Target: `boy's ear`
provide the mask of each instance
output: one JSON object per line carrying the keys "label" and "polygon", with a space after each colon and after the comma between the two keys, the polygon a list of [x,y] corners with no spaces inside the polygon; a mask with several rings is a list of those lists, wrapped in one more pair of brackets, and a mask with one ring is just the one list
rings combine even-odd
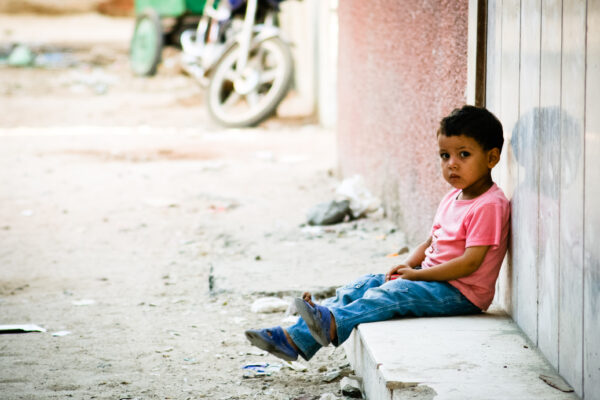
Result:
{"label": "boy's ear", "polygon": [[500,150],[496,147],[488,151],[487,156],[488,162],[488,166],[491,170],[499,161],[500,159]]}

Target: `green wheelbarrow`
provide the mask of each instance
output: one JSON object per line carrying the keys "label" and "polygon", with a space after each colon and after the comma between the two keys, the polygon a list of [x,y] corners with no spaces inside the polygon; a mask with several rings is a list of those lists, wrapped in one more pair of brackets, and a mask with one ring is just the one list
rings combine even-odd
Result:
{"label": "green wheelbarrow", "polygon": [[133,73],[140,76],[150,76],[154,75],[161,60],[162,49],[164,45],[173,44],[178,44],[178,34],[183,28],[197,22],[203,14],[206,0],[135,0],[135,8],[136,18],[134,31],[130,45],[130,63]]}

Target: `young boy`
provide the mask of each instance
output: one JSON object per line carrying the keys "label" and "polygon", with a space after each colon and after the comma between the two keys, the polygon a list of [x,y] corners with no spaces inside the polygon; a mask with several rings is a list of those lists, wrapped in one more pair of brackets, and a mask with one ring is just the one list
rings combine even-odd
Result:
{"label": "young boy", "polygon": [[454,188],[442,199],[435,216],[430,236],[414,250],[402,264],[394,267],[386,274],[369,274],[337,290],[336,297],[325,300],[321,305],[313,303],[309,292],[294,300],[301,317],[296,324],[285,329],[278,327],[245,331],[246,336],[252,344],[285,360],[296,360],[299,355],[308,360],[323,346],[331,344],[338,346],[348,338],[353,328],[360,323],[379,321],[405,316],[441,316],[471,314],[486,310],[492,302],[496,280],[507,248],[510,214],[509,202],[501,190],[492,180],[491,170],[498,163],[503,144],[503,133],[501,123],[486,109],[469,106],[464,106],[443,119],[437,132],[440,159],[443,177]]}

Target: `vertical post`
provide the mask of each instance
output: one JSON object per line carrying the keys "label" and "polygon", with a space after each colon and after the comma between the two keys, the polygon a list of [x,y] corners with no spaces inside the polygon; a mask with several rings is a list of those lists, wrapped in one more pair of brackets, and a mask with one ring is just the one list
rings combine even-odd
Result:
{"label": "vertical post", "polygon": [[468,33],[467,86],[467,94],[466,103],[482,107],[485,106],[486,72],[487,26],[487,0],[469,0]]}

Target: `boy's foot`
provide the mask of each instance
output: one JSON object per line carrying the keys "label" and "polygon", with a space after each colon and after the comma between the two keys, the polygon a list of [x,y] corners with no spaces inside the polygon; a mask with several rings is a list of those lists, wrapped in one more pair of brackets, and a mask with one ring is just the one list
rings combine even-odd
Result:
{"label": "boy's foot", "polygon": [[246,338],[250,341],[251,344],[276,356],[287,361],[295,361],[298,357],[298,351],[296,351],[288,341],[285,331],[280,326],[269,328],[270,329],[250,330],[245,331]]}
{"label": "boy's foot", "polygon": [[296,308],[308,327],[311,334],[316,341],[323,346],[328,346],[331,342],[331,330],[332,316],[328,308],[300,298],[296,298],[295,301]]}

